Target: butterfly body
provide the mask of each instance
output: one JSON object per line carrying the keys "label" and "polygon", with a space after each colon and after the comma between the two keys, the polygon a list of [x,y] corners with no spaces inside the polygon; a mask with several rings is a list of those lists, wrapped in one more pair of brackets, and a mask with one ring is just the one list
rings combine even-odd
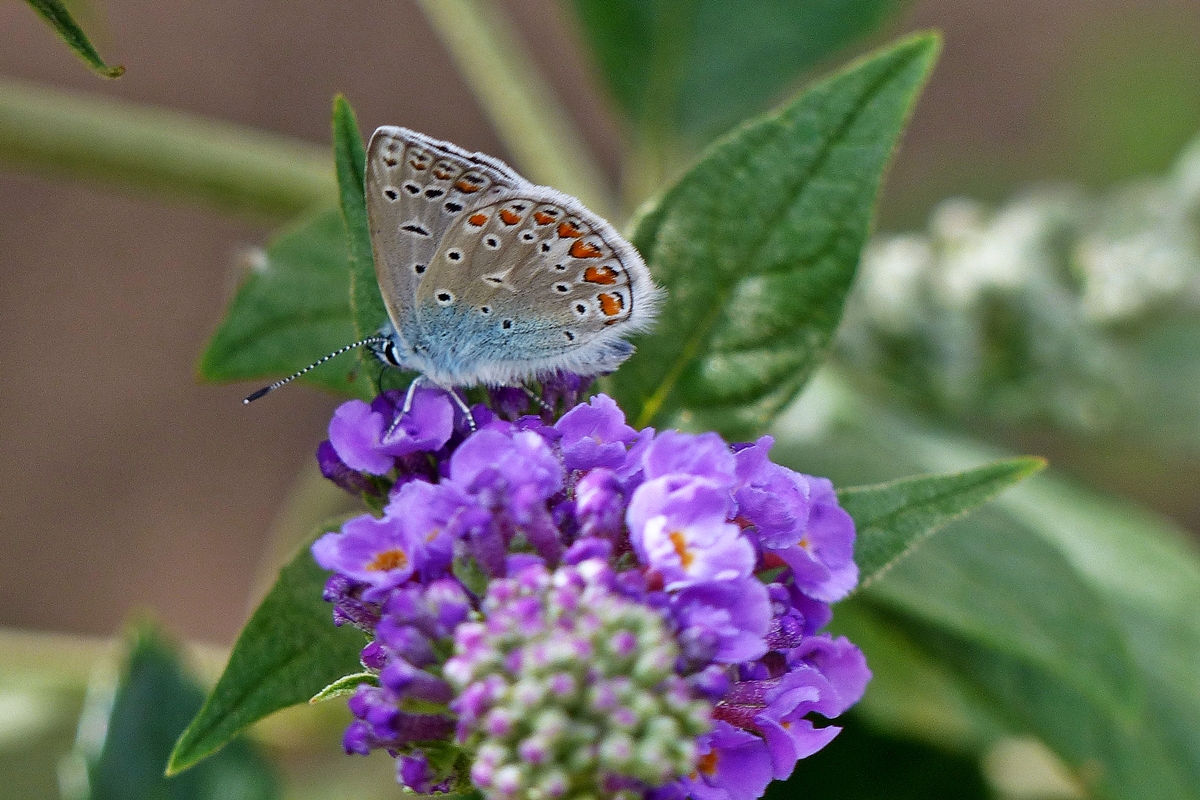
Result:
{"label": "butterfly body", "polygon": [[514,385],[560,372],[594,375],[612,371],[634,351],[624,338],[652,324],[659,294],[640,255],[610,225],[570,196],[525,180],[500,161],[400,127],[381,127],[374,133],[368,151],[365,188],[377,279],[391,321],[380,332],[388,341],[384,360],[442,386]]}

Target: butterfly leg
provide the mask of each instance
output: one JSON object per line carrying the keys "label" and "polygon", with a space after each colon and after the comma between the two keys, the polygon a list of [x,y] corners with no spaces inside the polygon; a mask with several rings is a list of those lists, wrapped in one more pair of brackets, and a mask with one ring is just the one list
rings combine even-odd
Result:
{"label": "butterfly leg", "polygon": [[424,379],[422,375],[418,375],[411,381],[407,390],[403,404],[399,414],[397,414],[383,437],[383,441],[388,441],[398,426],[402,418],[411,411],[415,393],[418,386]]}
{"label": "butterfly leg", "polygon": [[450,397],[463,413],[472,433],[476,432],[478,428],[470,408],[462,397],[459,395],[457,390],[452,388],[447,390]]}

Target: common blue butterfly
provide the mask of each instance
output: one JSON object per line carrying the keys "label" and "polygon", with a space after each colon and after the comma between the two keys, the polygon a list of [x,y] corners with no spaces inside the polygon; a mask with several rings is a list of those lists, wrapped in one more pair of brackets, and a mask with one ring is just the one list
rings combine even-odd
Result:
{"label": "common blue butterfly", "polygon": [[[639,253],[606,222],[573,197],[526,180],[501,161],[402,127],[385,126],[375,130],[368,148],[364,183],[377,280],[389,318],[377,335],[338,350],[313,365],[365,344],[386,364],[420,373],[424,381],[443,387],[513,386],[561,372],[595,375],[613,371],[634,351],[625,338],[652,325],[661,294]],[[249,402],[308,371],[310,367],[249,397]]]}

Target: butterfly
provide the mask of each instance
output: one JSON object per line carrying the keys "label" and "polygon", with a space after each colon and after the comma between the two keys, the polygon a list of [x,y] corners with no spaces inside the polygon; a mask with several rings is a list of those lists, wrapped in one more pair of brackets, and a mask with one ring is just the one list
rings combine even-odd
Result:
{"label": "butterfly", "polygon": [[590,376],[614,371],[635,349],[625,338],[652,326],[662,294],[637,250],[605,221],[572,196],[528,181],[498,159],[402,127],[384,126],[376,129],[368,145],[364,186],[376,275],[388,317],[378,334],[332,353],[297,374],[248,397],[247,403],[339,354],[364,345],[387,365],[419,373],[421,381],[448,389],[477,386],[516,386],[561,372]]}

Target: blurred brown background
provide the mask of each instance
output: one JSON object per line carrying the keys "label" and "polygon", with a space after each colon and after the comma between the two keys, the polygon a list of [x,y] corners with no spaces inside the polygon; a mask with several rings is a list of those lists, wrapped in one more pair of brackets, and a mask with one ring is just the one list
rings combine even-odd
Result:
{"label": "blurred brown background", "polygon": [[[147,196],[134,197],[89,185],[0,169],[0,544],[0,625],[108,634],[135,608],[153,607],[170,627],[189,637],[226,643],[240,625],[273,518],[293,481],[309,464],[335,401],[309,389],[295,388],[247,410],[238,402],[248,387],[197,386],[192,368],[236,281],[235,257],[244,247],[265,242],[273,227]],[[1146,171],[1162,171],[1200,126],[1200,3],[1099,0],[926,0],[911,3],[884,35],[935,26],[946,33],[946,50],[887,182],[880,221],[886,229],[919,224],[932,203],[957,191],[995,199],[1032,180],[1067,178],[1098,188]],[[503,149],[415,6],[403,0],[299,1],[286,4],[105,0],[98,44],[104,57],[129,69],[120,81],[105,82],[89,74],[23,3],[0,3],[0,75],[190,111],[325,144],[331,96],[347,93],[367,131],[383,123],[401,124],[504,157]],[[605,108],[563,9],[548,0],[521,0],[503,4],[579,119],[606,166],[615,170],[620,130],[600,112]],[[1200,511],[1174,511],[1195,530]]]}

